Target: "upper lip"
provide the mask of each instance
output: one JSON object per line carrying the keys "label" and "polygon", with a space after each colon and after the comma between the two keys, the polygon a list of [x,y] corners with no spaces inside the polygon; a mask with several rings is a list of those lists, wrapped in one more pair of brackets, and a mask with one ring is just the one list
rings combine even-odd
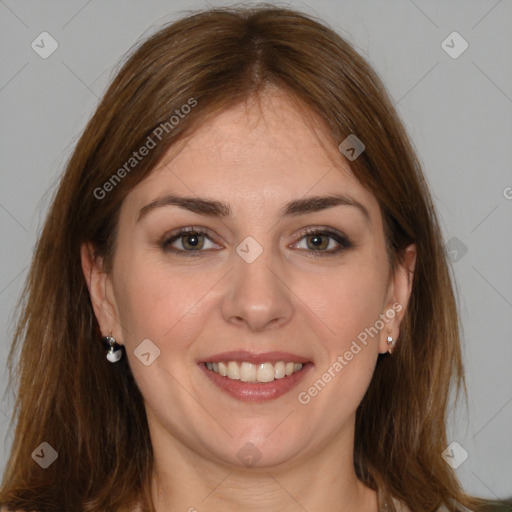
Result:
{"label": "upper lip", "polygon": [[234,361],[239,362],[248,362],[254,364],[260,364],[268,362],[275,364],[280,361],[299,363],[307,363],[311,361],[308,358],[287,352],[276,351],[260,353],[254,353],[247,351],[230,351],[209,356],[201,360],[201,362],[209,362],[214,363]]}

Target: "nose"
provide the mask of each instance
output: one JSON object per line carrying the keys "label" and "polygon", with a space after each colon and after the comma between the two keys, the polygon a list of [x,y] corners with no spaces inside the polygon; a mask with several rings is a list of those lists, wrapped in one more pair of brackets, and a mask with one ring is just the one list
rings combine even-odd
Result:
{"label": "nose", "polygon": [[222,303],[222,314],[225,320],[229,323],[245,327],[253,331],[260,331],[270,328],[282,327],[291,320],[294,310],[292,299],[293,295],[289,284],[291,284],[277,258],[273,258],[270,250],[265,250],[258,258],[250,263],[246,261],[237,254],[233,254],[234,266],[228,277],[226,290]]}

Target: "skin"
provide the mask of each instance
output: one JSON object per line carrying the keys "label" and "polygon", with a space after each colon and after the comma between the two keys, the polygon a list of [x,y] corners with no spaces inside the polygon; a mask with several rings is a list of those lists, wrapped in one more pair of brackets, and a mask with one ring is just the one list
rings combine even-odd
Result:
{"label": "skin", "polygon": [[[348,163],[335,146],[326,144],[325,127],[306,123],[304,115],[282,92],[274,91],[263,95],[259,103],[251,100],[221,113],[169,152],[169,158],[128,194],[121,208],[117,243],[111,275],[102,272],[101,260],[92,261],[88,246],[82,246],[82,264],[100,328],[126,347],[128,360],[145,402],[155,460],[153,492],[156,510],[261,511],[377,511],[377,494],[356,479],[352,461],[356,410],[371,380],[378,355],[387,351],[386,336],[397,338],[411,289],[416,250],[413,244],[406,251],[403,265],[392,276],[386,254],[382,219],[377,199],[354,178]],[[197,363],[209,355],[230,350],[269,351],[282,350],[307,357],[315,365],[298,387],[270,402],[242,402],[213,386]],[[396,303],[404,307],[306,406],[298,402],[297,394],[308,389],[350,347],[353,340]],[[168,193],[213,199],[230,204],[232,216],[217,219],[173,206],[154,208],[138,221],[140,208]],[[368,210],[369,220],[354,206],[343,205],[280,220],[278,213],[287,201],[335,192],[352,196]],[[185,257],[164,250],[158,240],[188,226],[208,228],[212,241],[204,237],[203,257]],[[336,254],[314,257],[315,245],[302,231],[307,227],[330,228],[346,235],[353,245]],[[160,355],[149,367],[142,364],[133,353],[143,339],[150,339],[160,350]],[[248,235],[254,238],[264,250],[256,260],[249,264],[236,253],[236,248]],[[262,457],[253,467],[246,467],[236,454],[248,441],[254,444]],[[334,239],[323,236],[320,250],[327,252],[340,246]],[[191,238],[183,237],[172,243],[173,248],[185,250]]]}

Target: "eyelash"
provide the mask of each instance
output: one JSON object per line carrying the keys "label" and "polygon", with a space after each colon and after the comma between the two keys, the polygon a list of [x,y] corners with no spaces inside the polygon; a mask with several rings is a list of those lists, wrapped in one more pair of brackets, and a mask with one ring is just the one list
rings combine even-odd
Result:
{"label": "eyelash", "polygon": [[[354,246],[347,237],[335,231],[329,229],[309,228],[302,233],[299,241],[309,236],[316,235],[325,235],[332,239],[340,245],[335,250],[323,251],[319,251],[304,249],[300,249],[306,251],[315,257],[319,257],[334,256]],[[171,252],[177,255],[187,257],[204,257],[204,250],[196,250],[190,251],[171,248],[168,246],[175,241],[187,235],[193,234],[204,235],[211,241],[214,242],[208,235],[208,230],[201,228],[188,227],[190,228],[184,228],[175,234],[160,241],[159,245],[165,251]]]}

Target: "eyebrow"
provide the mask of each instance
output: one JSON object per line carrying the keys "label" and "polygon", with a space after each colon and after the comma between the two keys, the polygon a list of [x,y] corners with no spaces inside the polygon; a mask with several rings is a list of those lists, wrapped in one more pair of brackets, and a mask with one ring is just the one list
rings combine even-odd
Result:
{"label": "eyebrow", "polygon": [[[214,200],[197,197],[182,196],[169,194],[156,199],[141,208],[137,221],[138,222],[151,211],[161,207],[170,206],[177,206],[183,209],[202,215],[221,218],[226,217],[231,215],[231,209],[228,204]],[[342,205],[356,207],[364,216],[368,222],[371,222],[370,216],[368,210],[360,203],[353,198],[349,196],[341,194],[331,194],[324,196],[311,196],[291,201],[282,208],[279,215],[280,218],[291,216],[298,216],[304,214],[316,212]]]}

